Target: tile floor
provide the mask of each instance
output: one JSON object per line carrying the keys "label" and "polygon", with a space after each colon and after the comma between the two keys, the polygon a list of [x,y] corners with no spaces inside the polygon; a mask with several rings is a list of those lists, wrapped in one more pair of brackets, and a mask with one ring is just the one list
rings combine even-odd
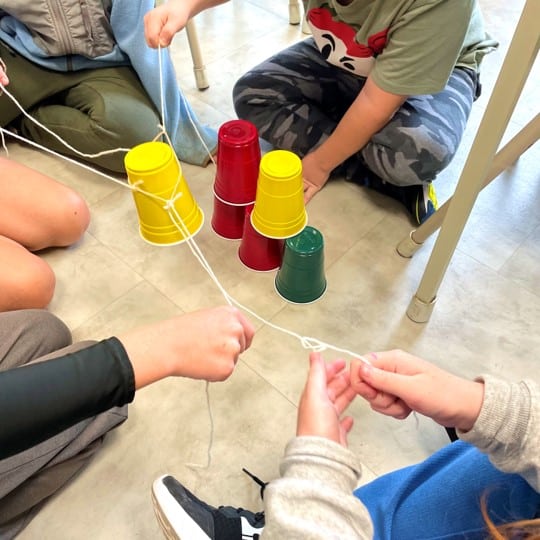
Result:
{"label": "tile floor", "polygon": [[[486,371],[515,378],[538,373],[540,310],[540,147],[536,145],[482,193],[439,292],[439,301],[428,324],[416,324],[404,315],[433,245],[433,238],[410,260],[402,259],[394,247],[412,229],[408,217],[397,203],[342,181],[332,183],[308,206],[309,222],[323,233],[326,243],[327,293],[317,303],[302,306],[286,304],[273,290],[274,273],[255,273],[241,266],[237,256],[238,243],[217,238],[210,226],[214,168],[183,167],[186,180],[208,219],[196,240],[230,295],[275,324],[356,352],[401,347],[467,377]],[[192,469],[188,463],[205,463],[210,431],[203,383],[186,380],[167,380],[141,391],[130,409],[130,420],[109,437],[102,452],[77,480],[49,503],[21,536],[24,540],[68,539],[119,540],[161,538],[150,503],[150,485],[156,476],[170,471],[209,503],[241,505],[256,510],[261,508],[257,486],[240,471],[244,466],[267,481],[276,476],[283,447],[294,432],[296,408],[305,377],[308,355],[297,340],[260,324],[253,344],[228,382],[210,386],[215,433],[210,469]],[[58,288],[50,309],[65,320],[77,339],[105,337],[135,325],[223,302],[223,297],[184,245],[165,248],[152,247],[140,240],[136,213],[129,191],[85,169],[10,141],[10,156],[29,163],[77,189],[91,205],[92,223],[82,242],[70,249],[50,251],[44,254],[58,275]],[[270,54],[303,37],[298,26],[289,26],[286,1],[235,0],[196,17],[211,88],[201,93],[196,89],[185,34],[179,34],[172,47],[180,84],[201,118],[215,127],[234,117],[230,96],[233,83],[242,72]],[[349,445],[363,460],[366,479],[423,458],[446,443],[445,431],[424,419],[399,422],[376,415],[359,400],[351,406],[356,423]],[[501,48],[486,59],[483,72],[484,95],[476,104],[459,154],[435,184],[443,201],[452,193],[525,0],[510,3],[482,0],[489,31],[501,41]],[[507,134],[515,132],[538,111],[538,64],[529,80]]]}

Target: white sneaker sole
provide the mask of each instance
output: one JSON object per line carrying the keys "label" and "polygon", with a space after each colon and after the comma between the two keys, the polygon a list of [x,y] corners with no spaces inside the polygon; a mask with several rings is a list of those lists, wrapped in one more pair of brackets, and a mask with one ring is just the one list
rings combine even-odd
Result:
{"label": "white sneaker sole", "polygon": [[[185,510],[181,506],[171,494],[161,480],[168,475],[164,475],[153,482],[151,495],[155,514],[164,535],[167,540],[212,540],[197,524]],[[179,535],[178,531],[182,531],[183,539]]]}

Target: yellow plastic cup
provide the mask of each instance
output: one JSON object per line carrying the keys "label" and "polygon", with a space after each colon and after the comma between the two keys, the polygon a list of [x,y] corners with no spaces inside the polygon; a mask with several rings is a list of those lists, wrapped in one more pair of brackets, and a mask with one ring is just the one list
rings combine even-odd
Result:
{"label": "yellow plastic cup", "polygon": [[284,150],[275,150],[267,153],[261,158],[255,204],[251,216],[251,224],[256,231],[269,238],[285,239],[294,236],[303,230],[307,223],[307,214],[305,209],[302,174],[302,164],[300,158],[294,153]]}
{"label": "yellow plastic cup", "polygon": [[[154,141],[144,143],[134,147],[126,154],[124,161],[129,183],[138,187],[145,193],[136,190],[132,191],[139,219],[141,237],[150,244],[157,245],[171,245],[180,243],[194,235],[201,229],[204,221],[204,215],[191,193],[176,159],[170,146],[164,142]],[[180,194],[170,207],[176,209],[177,221],[182,221],[190,235],[185,234],[181,225],[177,226],[165,206],[172,196]],[[164,200],[150,196],[154,195]]]}

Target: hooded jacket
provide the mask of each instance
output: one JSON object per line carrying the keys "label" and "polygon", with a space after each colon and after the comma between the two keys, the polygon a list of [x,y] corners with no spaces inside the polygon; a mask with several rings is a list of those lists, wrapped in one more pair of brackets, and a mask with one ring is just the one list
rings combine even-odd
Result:
{"label": "hooded jacket", "polygon": [[[163,89],[165,126],[180,160],[197,165],[206,165],[217,144],[217,134],[214,130],[200,123],[178,86],[176,75],[168,50],[154,50],[146,45],[144,33],[144,14],[154,7],[154,0],[31,0],[0,0],[0,40],[27,59],[47,69],[63,72],[74,70],[129,65],[134,69],[157,110],[161,110],[161,85]],[[161,54],[161,74],[159,69],[160,61]]]}

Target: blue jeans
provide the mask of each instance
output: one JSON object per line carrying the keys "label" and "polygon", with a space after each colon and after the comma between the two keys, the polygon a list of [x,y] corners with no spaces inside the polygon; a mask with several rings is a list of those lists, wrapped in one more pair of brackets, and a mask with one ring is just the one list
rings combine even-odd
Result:
{"label": "blue jeans", "polygon": [[494,467],[485,455],[469,444],[458,441],[443,448],[422,463],[387,474],[353,492],[366,505],[374,524],[374,540],[390,539],[403,540],[460,539],[474,540],[486,538],[485,522],[480,509],[480,500],[484,494],[487,498],[487,506],[490,518],[497,524],[536,517],[540,506],[540,496],[520,475],[503,473]]}

